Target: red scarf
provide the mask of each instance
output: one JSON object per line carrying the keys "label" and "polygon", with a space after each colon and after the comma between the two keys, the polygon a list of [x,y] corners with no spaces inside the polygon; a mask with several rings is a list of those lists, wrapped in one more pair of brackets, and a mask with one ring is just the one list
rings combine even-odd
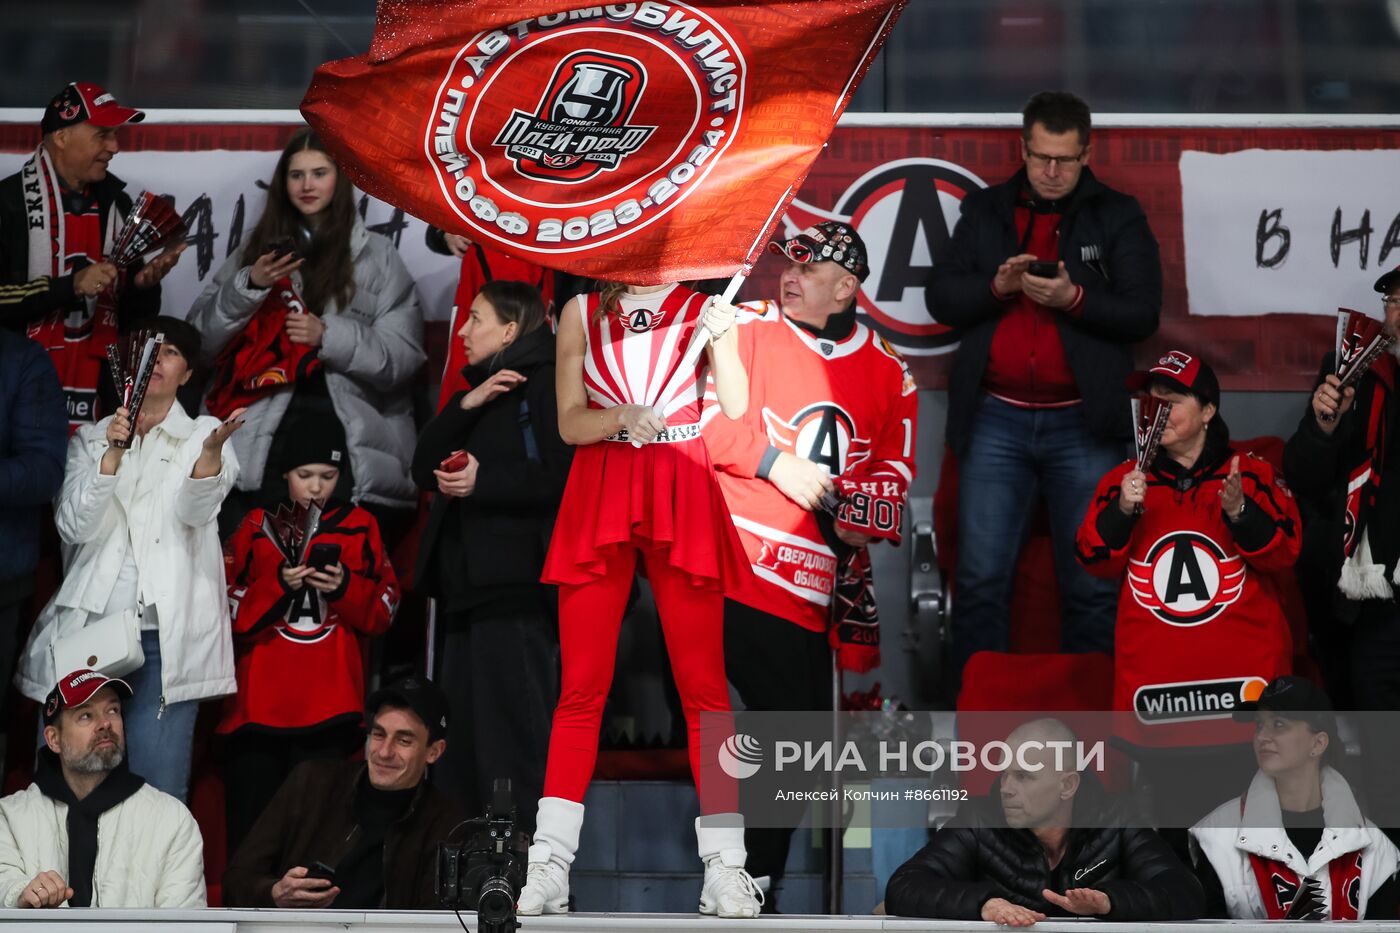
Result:
{"label": "red scarf", "polygon": [[[1261,899],[1270,920],[1290,919],[1290,910],[1306,886],[1317,883],[1305,881],[1283,863],[1250,852],[1250,863],[1259,886]],[[1331,861],[1328,866],[1331,889],[1331,921],[1359,920],[1362,855],[1359,851],[1348,853]],[[1314,919],[1293,914],[1292,919]]]}
{"label": "red scarf", "polygon": [[221,352],[215,364],[214,386],[205,402],[210,413],[223,420],[238,408],[247,406],[272,393],[291,386],[315,372],[322,365],[315,347],[292,342],[286,334],[284,325],[288,314],[309,312],[290,279],[285,277],[274,283],[267,296],[240,333]]}
{"label": "red scarf", "polygon": [[[57,308],[29,325],[26,333],[48,351],[64,389],[71,433],[81,424],[95,422],[101,417],[96,393],[109,344],[116,342],[118,331],[115,297],[126,285],[125,275],[120,273],[116,282],[93,299],[84,299],[81,311],[74,305]],[[29,270],[30,278],[45,275],[55,278],[70,274],[67,258],[74,248],[83,247],[96,262],[112,244],[117,217],[109,218],[106,240],[102,240],[100,215],[98,219],[98,240],[94,243],[69,243],[67,217],[58,178],[46,151],[41,146],[21,170],[24,189],[39,192],[37,197],[26,197],[29,233]]]}

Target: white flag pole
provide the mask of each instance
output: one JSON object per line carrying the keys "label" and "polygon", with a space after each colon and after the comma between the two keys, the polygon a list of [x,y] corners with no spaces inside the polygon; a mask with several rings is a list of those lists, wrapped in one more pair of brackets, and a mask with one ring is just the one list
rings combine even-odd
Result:
{"label": "white flag pole", "polygon": [[[696,329],[677,366],[657,397],[652,407],[663,420],[665,409],[679,392],[687,374],[693,371],[701,353],[711,338],[711,333],[701,323]],[[744,263],[731,279],[719,299],[727,303],[732,303],[739,289],[753,269],[753,258],[761,243],[767,237],[780,209],[788,203],[793,188],[789,187],[779,200],[751,246]],[[642,447],[641,441],[632,440],[633,447]]]}

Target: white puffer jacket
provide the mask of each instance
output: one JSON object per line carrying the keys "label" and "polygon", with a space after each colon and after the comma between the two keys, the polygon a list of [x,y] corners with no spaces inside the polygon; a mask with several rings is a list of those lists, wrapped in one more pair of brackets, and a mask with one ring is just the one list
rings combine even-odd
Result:
{"label": "white puffer jacket", "polygon": [[1344,776],[1326,765],[1321,771],[1324,831],[1315,851],[1303,856],[1284,831],[1282,813],[1274,781],[1262,772],[1256,773],[1247,792],[1242,813],[1240,797],[1223,804],[1190,829],[1193,858],[1207,858],[1220,881],[1231,919],[1269,919],[1250,861],[1251,854],[1282,862],[1300,878],[1320,881],[1329,917],[1334,896],[1328,864],[1343,856],[1359,852],[1361,859],[1361,883],[1357,892],[1358,917],[1365,919],[1368,899],[1396,870],[1399,854],[1394,844],[1370,820],[1363,820],[1357,802]]}
{"label": "white puffer jacket", "polygon": [[[204,907],[206,903],[202,841],[198,827],[189,811],[178,800],[145,784],[134,794],[98,818],[98,849],[94,870],[92,907],[133,908]],[[68,880],[67,804],[46,797],[35,784],[0,801],[0,907],[15,908],[25,887],[42,871],[53,870]]]}
{"label": "white puffer jacket", "polygon": [[[418,493],[408,474],[416,439],[412,397],[412,380],[425,361],[422,315],[412,278],[392,242],[383,235],[368,231],[358,219],[349,236],[356,292],[348,307],[341,308],[332,300],[321,316],[326,328],[319,351],[331,403],[345,431],[354,484],[352,501],[409,509],[416,506]],[[270,291],[252,286],[240,250],[228,258],[190,310],[187,320],[201,332],[205,359],[211,362],[244,329]],[[243,491],[261,488],[272,441],[292,399],[292,391],[277,391],[248,406],[245,426],[229,440],[243,468],[238,485]],[[300,288],[300,271],[291,276]]]}

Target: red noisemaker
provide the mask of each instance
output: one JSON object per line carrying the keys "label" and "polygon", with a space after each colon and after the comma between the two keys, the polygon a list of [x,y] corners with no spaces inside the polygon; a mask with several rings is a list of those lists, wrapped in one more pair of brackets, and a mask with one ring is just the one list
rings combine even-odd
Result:
{"label": "red noisemaker", "polygon": [[[1335,357],[1335,373],[1339,380],[1338,392],[1358,382],[1378,357],[1393,345],[1395,338],[1385,333],[1382,322],[1361,312],[1339,307],[1336,334]],[[1332,421],[1336,417],[1323,415],[1323,420]]]}
{"label": "red noisemaker", "polygon": [[[120,407],[126,408],[133,431],[164,339],[163,333],[147,329],[130,332],[117,342],[107,346],[107,355],[113,381],[121,399]],[[117,441],[112,445],[120,449],[130,449],[131,437],[122,441]]]}
{"label": "red noisemaker", "polygon": [[1137,471],[1145,471],[1154,460],[1163,434],[1168,422],[1173,402],[1150,395],[1139,395],[1131,399],[1135,446],[1136,466]]}

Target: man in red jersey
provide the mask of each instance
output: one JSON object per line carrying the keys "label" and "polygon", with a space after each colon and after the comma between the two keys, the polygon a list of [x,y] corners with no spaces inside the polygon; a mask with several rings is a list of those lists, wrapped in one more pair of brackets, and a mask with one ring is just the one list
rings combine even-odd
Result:
{"label": "man in red jersey", "polygon": [[[823,222],[772,248],[790,261],[780,280],[780,300],[748,304],[739,309],[739,348],[751,384],[747,413],[738,420],[715,417],[707,405],[702,430],[755,576],[727,595],[725,621],[726,673],[749,710],[831,710],[831,650],[843,668],[864,671],[878,664],[878,628],[860,612],[833,625],[832,604],[840,576],[844,597],[849,582],[869,587],[866,547],[883,538],[898,542],[904,500],[913,477],[917,405],[914,382],[898,353],[856,317],[855,298],[869,271],[866,249],[857,231],[845,223]],[[783,874],[792,828],[747,830],[750,874],[776,882]]]}

